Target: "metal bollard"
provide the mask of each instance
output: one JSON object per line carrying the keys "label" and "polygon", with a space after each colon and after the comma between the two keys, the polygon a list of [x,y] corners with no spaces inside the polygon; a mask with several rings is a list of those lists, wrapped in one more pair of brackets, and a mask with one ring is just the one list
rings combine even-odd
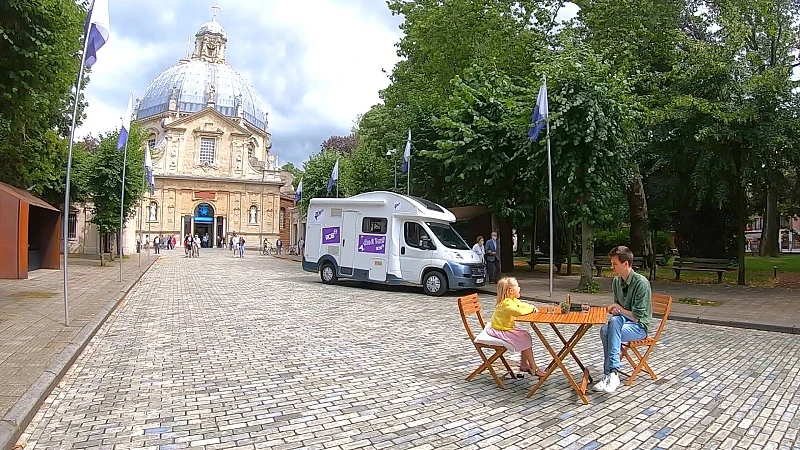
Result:
{"label": "metal bollard", "polygon": [[773,278],[777,278],[777,266],[773,266]]}

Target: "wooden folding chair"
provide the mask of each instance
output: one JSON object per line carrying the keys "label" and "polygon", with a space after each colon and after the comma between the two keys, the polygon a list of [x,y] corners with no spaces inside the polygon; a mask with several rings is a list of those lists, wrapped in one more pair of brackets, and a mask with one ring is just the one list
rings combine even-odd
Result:
{"label": "wooden folding chair", "polygon": [[[651,376],[652,380],[656,380],[657,376],[648,364],[648,359],[651,353],[658,341],[667,321],[673,300],[670,296],[659,294],[652,294],[652,313],[662,315],[661,322],[656,332],[653,336],[640,340],[622,343],[621,356],[625,357],[629,363],[634,369],[630,375],[622,373],[628,377],[626,385],[631,386],[635,378],[641,370],[645,371]],[[646,347],[644,354],[640,353],[639,348]],[[634,361],[633,355],[638,361]]]}
{"label": "wooden folding chair", "polygon": [[[497,374],[492,366],[495,361],[499,359],[503,364],[512,378],[516,377],[514,373],[506,359],[503,356],[507,349],[504,345],[492,345],[484,343],[476,342],[476,337],[469,324],[468,315],[475,314],[482,330],[486,327],[485,323],[481,313],[481,306],[479,302],[477,294],[472,294],[458,299],[458,304],[462,320],[468,335],[476,350],[483,360],[482,364],[465,379],[469,382],[479,374],[488,369],[494,380],[500,389],[505,389],[502,380]],[[494,350],[492,355],[488,357],[484,350]],[[503,341],[492,338],[499,344]]]}

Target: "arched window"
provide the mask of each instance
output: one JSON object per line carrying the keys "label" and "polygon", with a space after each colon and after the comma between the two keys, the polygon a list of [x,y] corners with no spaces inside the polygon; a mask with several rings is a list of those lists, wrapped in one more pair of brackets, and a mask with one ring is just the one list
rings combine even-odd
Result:
{"label": "arched window", "polygon": [[157,221],[158,219],[158,203],[155,201],[151,201],[148,208],[148,221]]}
{"label": "arched window", "polygon": [[155,134],[151,134],[148,138],[147,142],[148,146],[151,150],[152,151],[155,147],[157,140],[156,141],[156,136]]}
{"label": "arched window", "polygon": [[282,230],[284,227],[285,212],[285,208],[280,208],[279,213],[279,230]]}
{"label": "arched window", "polygon": [[253,205],[249,208],[248,220],[248,224],[257,224],[258,222],[258,210],[257,206]]}

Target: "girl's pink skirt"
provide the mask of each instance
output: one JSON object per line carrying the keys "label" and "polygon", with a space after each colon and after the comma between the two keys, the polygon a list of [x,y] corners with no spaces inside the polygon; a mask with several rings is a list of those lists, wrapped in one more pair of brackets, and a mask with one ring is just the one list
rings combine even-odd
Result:
{"label": "girl's pink skirt", "polygon": [[532,348],[532,339],[530,333],[524,330],[517,328],[507,331],[496,330],[489,326],[486,330],[487,334],[493,337],[509,343],[519,352]]}

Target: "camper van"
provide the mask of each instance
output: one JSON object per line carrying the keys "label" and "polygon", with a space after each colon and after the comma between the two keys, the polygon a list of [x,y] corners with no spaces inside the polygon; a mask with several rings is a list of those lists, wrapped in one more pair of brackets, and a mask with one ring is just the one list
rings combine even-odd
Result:
{"label": "camper van", "polygon": [[303,269],[310,272],[319,272],[323,283],[336,283],[339,278],[393,285],[421,285],[426,294],[439,296],[450,290],[470,289],[484,285],[486,280],[486,268],[481,258],[475,254],[451,225],[455,220],[455,215],[441,205],[419,198],[381,191],[360,194],[349,198],[315,198],[310,200],[307,217],[306,242],[303,258]]}

